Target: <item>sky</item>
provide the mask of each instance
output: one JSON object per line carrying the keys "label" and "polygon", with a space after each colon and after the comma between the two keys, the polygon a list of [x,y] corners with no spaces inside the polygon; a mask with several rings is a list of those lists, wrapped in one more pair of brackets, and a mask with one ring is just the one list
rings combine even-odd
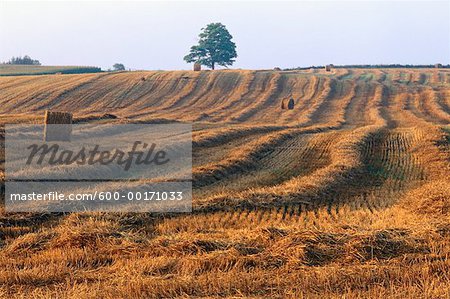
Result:
{"label": "sky", "polygon": [[13,56],[28,55],[46,65],[85,65],[111,68],[114,63],[123,63],[127,69],[165,70],[191,69],[192,65],[182,61],[191,46],[196,44],[201,28],[212,22],[221,22],[228,28],[237,47],[238,58],[232,68],[255,69],[280,68],[330,64],[421,64],[450,63],[450,1],[364,1],[225,1],[180,1],[132,1],[81,1],[73,2],[59,1],[45,2],[41,1],[19,2],[0,0],[0,61],[7,61]]}

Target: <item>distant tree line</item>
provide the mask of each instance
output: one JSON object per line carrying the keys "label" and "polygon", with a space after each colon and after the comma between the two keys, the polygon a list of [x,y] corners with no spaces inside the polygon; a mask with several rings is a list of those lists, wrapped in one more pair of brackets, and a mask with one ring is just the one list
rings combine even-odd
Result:
{"label": "distant tree line", "polygon": [[[433,65],[414,65],[408,64],[404,65],[400,64],[377,64],[375,65],[368,64],[364,65],[334,65],[333,68],[365,68],[363,69],[370,68],[376,69],[379,68],[433,68],[435,67],[434,63]],[[306,67],[288,68],[283,70],[298,70],[317,69],[321,69],[326,67],[324,66],[312,66],[308,67]],[[441,69],[442,68],[450,68],[449,64],[445,65],[442,65]]]}
{"label": "distant tree line", "polygon": [[4,64],[19,65],[41,65],[41,63],[37,60],[32,59],[30,56],[26,55],[23,57],[13,57],[7,62]]}
{"label": "distant tree line", "polygon": [[43,66],[38,69],[34,69],[26,70],[23,72],[18,72],[4,73],[0,72],[0,76],[12,76],[33,75],[37,75],[58,74],[56,73],[65,74],[74,74],[91,73],[95,73],[102,72],[101,68],[97,67],[84,66],[66,67],[60,67],[62,68],[54,67],[49,67]]}
{"label": "distant tree line", "polygon": [[101,68],[97,67],[91,67],[89,66],[85,67],[81,66],[79,67],[75,67],[71,68],[63,69],[59,71],[62,74],[74,74],[89,73],[93,73],[102,72]]}

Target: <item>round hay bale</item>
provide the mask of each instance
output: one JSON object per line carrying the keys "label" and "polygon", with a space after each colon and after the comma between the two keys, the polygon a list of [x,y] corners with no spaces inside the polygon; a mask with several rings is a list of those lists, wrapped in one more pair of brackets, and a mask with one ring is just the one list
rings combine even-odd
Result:
{"label": "round hay bale", "polygon": [[288,103],[288,109],[290,110],[294,109],[294,103],[295,105],[294,101],[294,100],[295,99],[291,98]]}

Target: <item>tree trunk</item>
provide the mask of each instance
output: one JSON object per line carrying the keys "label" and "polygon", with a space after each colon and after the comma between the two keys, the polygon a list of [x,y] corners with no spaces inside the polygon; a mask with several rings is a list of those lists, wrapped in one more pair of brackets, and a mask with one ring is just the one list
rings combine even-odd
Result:
{"label": "tree trunk", "polygon": [[215,63],[213,61],[212,64],[211,69],[214,70],[215,68]]}

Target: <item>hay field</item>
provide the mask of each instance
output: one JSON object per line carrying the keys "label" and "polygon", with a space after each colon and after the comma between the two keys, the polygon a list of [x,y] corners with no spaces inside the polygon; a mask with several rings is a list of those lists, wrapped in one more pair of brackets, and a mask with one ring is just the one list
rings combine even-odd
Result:
{"label": "hay field", "polygon": [[[42,123],[45,109],[74,111],[77,122],[103,123],[168,122],[173,120],[193,123],[193,180],[194,190],[193,213],[186,215],[114,214],[91,213],[75,214],[48,214],[0,213],[0,295],[4,297],[71,298],[254,297],[291,298],[450,298],[450,69],[336,69],[331,71],[256,71],[246,70],[101,73],[97,74],[0,77],[0,123]],[[281,102],[294,98],[294,110],[281,110]]]}

